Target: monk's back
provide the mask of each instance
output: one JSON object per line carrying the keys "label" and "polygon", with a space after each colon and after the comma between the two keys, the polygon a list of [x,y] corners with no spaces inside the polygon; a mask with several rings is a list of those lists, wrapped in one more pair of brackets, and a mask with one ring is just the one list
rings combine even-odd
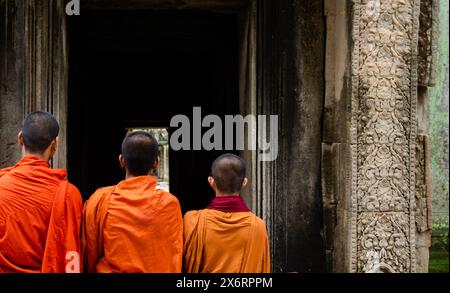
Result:
{"label": "monk's back", "polygon": [[128,273],[155,272],[179,272],[181,268],[182,246],[182,231],[181,212],[178,201],[174,196],[167,192],[154,188],[156,182],[148,177],[142,177],[126,180],[113,187],[103,231],[103,241],[104,255],[98,262],[96,266],[96,272],[124,272]]}
{"label": "monk's back", "polygon": [[[32,157],[27,157],[16,166],[0,176],[0,254],[7,259],[17,267],[26,267],[32,271],[40,272],[44,252],[49,221],[53,203],[60,183],[65,178],[65,173],[60,170],[55,170],[49,169],[47,163],[37,160]],[[0,272],[7,269],[0,267]]]}
{"label": "monk's back", "polygon": [[185,262],[184,267],[186,272],[193,273],[199,272],[208,273],[258,273],[267,272],[269,269],[270,256],[269,255],[267,234],[264,222],[251,212],[225,212],[214,210],[207,209],[203,210],[189,212],[184,216],[185,240]]}

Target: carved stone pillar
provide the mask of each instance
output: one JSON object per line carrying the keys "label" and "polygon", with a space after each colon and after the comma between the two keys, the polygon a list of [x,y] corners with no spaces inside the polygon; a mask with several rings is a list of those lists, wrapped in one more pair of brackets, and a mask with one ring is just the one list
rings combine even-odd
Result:
{"label": "carved stone pillar", "polygon": [[417,84],[417,57],[419,6],[419,0],[356,0],[353,7],[353,29],[352,34],[353,48],[352,57],[351,138],[352,172],[351,204],[352,208],[351,230],[352,248],[351,271],[362,272],[415,272],[416,263],[415,238],[415,174],[416,158],[415,153],[417,125],[416,116]]}
{"label": "carved stone pillar", "polygon": [[[351,2],[343,0],[325,1],[327,24],[326,84],[323,140],[322,149],[322,190],[323,194],[326,249],[329,270],[341,272],[407,272],[426,271],[427,258],[425,237],[417,238],[417,234],[429,229],[429,216],[427,188],[427,171],[426,146],[426,138],[419,139],[420,144],[415,143],[417,136],[426,133],[427,110],[423,101],[418,99],[419,21],[421,0],[355,0]],[[434,57],[427,58],[435,42],[429,37],[421,46],[427,61],[433,63]],[[422,64],[422,75],[428,84],[433,80],[432,64]],[[432,35],[428,27],[424,26],[424,36]],[[417,244],[423,248],[416,250]]]}

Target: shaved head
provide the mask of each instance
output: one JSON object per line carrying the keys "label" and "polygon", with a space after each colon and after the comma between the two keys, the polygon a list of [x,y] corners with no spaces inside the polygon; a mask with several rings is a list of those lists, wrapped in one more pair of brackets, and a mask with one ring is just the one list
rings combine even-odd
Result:
{"label": "shaved head", "polygon": [[224,154],[216,159],[213,163],[211,169],[211,175],[216,183],[217,188],[220,192],[225,193],[231,194],[235,193],[240,192],[245,177],[246,171],[245,161],[241,158],[235,155],[231,154]]}
{"label": "shaved head", "polygon": [[128,172],[134,176],[144,176],[149,174],[157,158],[158,154],[158,142],[153,136],[146,132],[139,131],[129,133],[124,139],[122,145],[122,155],[124,159],[126,166]]}
{"label": "shaved head", "polygon": [[33,153],[37,153],[42,154],[51,145],[52,141],[56,139],[59,133],[59,124],[51,113],[43,112],[39,111],[31,113],[25,118],[23,122],[21,131],[22,131],[23,142],[26,151]]}

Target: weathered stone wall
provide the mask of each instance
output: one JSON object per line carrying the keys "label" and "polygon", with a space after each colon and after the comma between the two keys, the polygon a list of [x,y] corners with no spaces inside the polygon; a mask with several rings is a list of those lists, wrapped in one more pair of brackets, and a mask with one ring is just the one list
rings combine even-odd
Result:
{"label": "weathered stone wall", "polygon": [[449,190],[448,186],[449,166],[449,1],[441,0],[440,2],[439,31],[439,44],[438,48],[439,52],[438,71],[436,78],[435,86],[429,89],[429,101],[430,123],[429,127],[430,145],[430,156],[431,182],[433,199],[432,203],[433,207],[433,220],[436,222],[446,222],[448,225],[449,201]]}
{"label": "weathered stone wall", "polygon": [[21,126],[21,121],[24,114],[23,96],[24,92],[23,82],[24,78],[24,61],[22,57],[25,49],[22,39],[25,32],[25,24],[22,15],[24,7],[23,1],[19,0],[0,0],[0,31],[0,168],[13,165],[17,162],[20,157],[20,151],[17,144],[17,135]]}
{"label": "weathered stone wall", "polygon": [[325,96],[322,147],[322,189],[324,209],[324,225],[325,247],[327,262],[327,272],[344,272],[349,271],[351,255],[351,221],[352,214],[350,198],[351,176],[350,139],[348,130],[350,126],[350,105],[351,49],[350,34],[351,22],[349,18],[351,8],[347,0],[326,0],[325,5],[326,26],[327,30],[325,68]]}
{"label": "weathered stone wall", "polygon": [[432,245],[430,249],[430,272],[449,272],[448,238],[449,206],[449,131],[449,1],[441,0],[439,2],[440,9],[439,14],[439,40],[438,47],[439,55],[435,85],[427,91],[429,98],[428,102],[429,108],[429,153],[431,181],[433,216],[432,214],[433,230]]}
{"label": "weathered stone wall", "polygon": [[60,123],[59,146],[58,151],[53,160],[53,166],[65,168],[66,162],[66,140],[67,86],[67,53],[65,23],[64,1],[32,0],[0,0],[0,12],[7,17],[1,17],[0,38],[0,123],[0,167],[14,164],[21,155],[17,146],[17,135],[22,120],[27,113],[38,110],[48,111],[54,114]]}
{"label": "weathered stone wall", "polygon": [[322,121],[324,86],[324,57],[325,31],[323,17],[323,5],[320,1],[272,0],[258,0],[258,51],[257,84],[258,114],[272,114],[279,115],[279,155],[275,162],[260,162],[257,181],[260,187],[262,214],[268,225],[271,241],[273,272],[319,272],[324,271],[323,239],[321,234],[322,222],[322,206],[320,188],[321,129]]}
{"label": "weathered stone wall", "polygon": [[438,0],[421,0],[420,5],[418,41],[418,66],[417,119],[416,158],[416,174],[415,204],[414,208],[416,231],[416,272],[428,272],[429,250],[431,242],[431,234],[432,224],[431,219],[432,211],[431,200],[430,163],[429,140],[429,101],[428,88],[434,85],[436,80],[438,53],[437,47],[438,43]]}

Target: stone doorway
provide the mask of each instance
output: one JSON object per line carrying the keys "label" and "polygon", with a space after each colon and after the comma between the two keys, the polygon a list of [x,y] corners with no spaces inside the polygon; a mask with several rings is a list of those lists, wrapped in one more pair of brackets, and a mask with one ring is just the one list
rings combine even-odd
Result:
{"label": "stone doorway", "polygon": [[[193,106],[201,107],[203,116],[214,114],[222,117],[239,113],[238,20],[236,14],[221,14],[207,11],[145,10],[84,10],[82,16],[70,18],[68,24],[69,48],[69,69],[67,145],[69,179],[78,187],[86,200],[98,187],[112,185],[124,179],[123,171],[119,168],[117,158],[120,153],[120,144],[128,128],[135,127],[169,127],[171,117],[180,114],[192,117]],[[169,150],[170,191],[179,197],[183,211],[204,208],[214,196],[207,183],[212,161],[223,151],[177,151]]]}

